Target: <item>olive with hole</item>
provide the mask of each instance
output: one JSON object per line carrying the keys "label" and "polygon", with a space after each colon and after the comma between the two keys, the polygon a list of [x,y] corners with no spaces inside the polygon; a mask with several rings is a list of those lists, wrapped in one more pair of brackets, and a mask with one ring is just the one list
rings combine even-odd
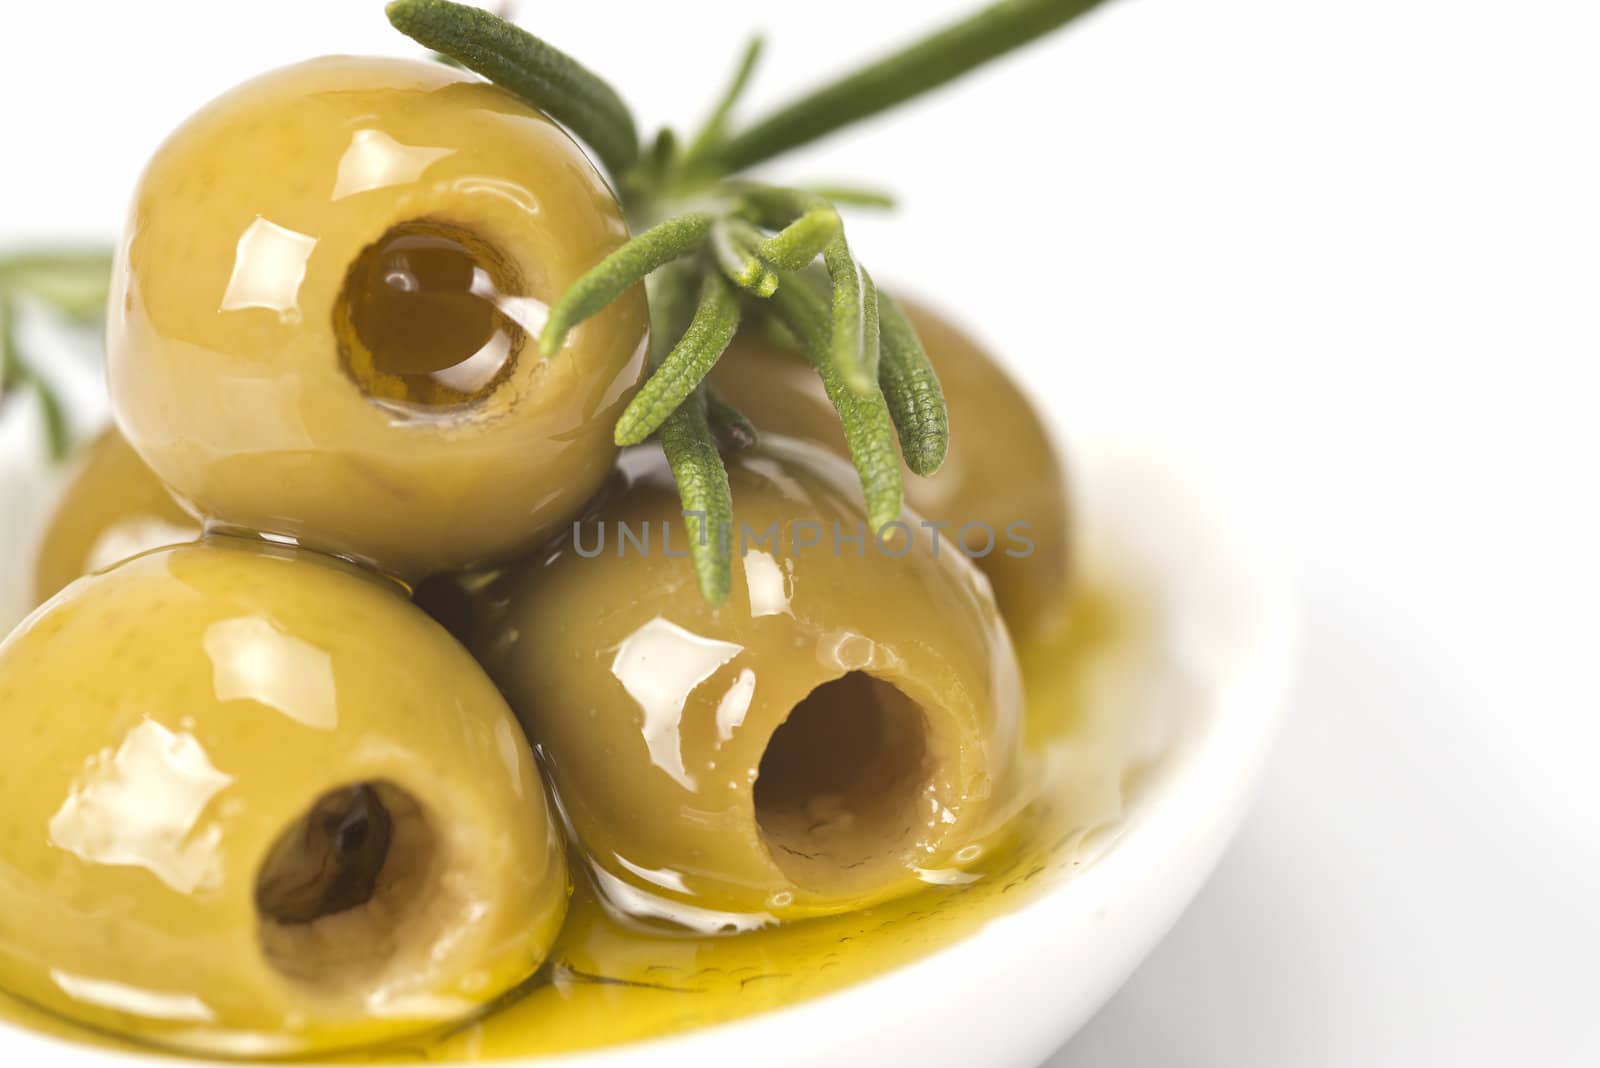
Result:
{"label": "olive with hole", "polygon": [[[1065,471],[1048,431],[1031,402],[995,359],[968,334],[944,316],[911,301],[898,301],[941,381],[949,412],[950,443],[944,464],[933,477],[906,477],[906,502],[930,521],[949,523],[942,536],[956,540],[967,525],[966,548],[993,585],[996,599],[1019,644],[1043,644],[1061,637],[1069,614],[1071,528]],[[806,357],[758,331],[748,329],[737,337],[709,377],[714,386],[762,432],[785,434],[822,444],[844,455],[845,443],[837,414]]]}
{"label": "olive with hole", "polygon": [[108,429],[84,448],[37,547],[33,565],[32,584],[34,603],[42,603],[74,580],[148,550],[191,541],[200,536],[200,523],[185,511],[115,429]]}
{"label": "olive with hole", "polygon": [[108,329],[108,371],[116,419],[135,449],[179,496],[222,526],[273,534],[311,548],[371,563],[406,580],[505,557],[536,543],[576,513],[603,480],[617,453],[610,432],[643,372],[648,316],[638,287],[570,333],[560,351],[541,359],[537,341],[550,301],[627,238],[622,212],[606,183],[564,130],[508,92],[438,63],[328,56],[246,81],[191,117],[159,148],[140,180],[113,276]]}
{"label": "olive with hole", "polygon": [[346,564],[237,539],[219,538],[149,553],[75,584],[24,622],[0,648],[0,708],[12,740],[0,753],[0,987],[64,1018],[162,1046],[222,1057],[314,1054],[392,1039],[467,1018],[535,973],[563,921],[569,887],[562,844],[527,743],[500,694],[464,650],[403,597],[398,585]]}
{"label": "olive with hole", "polygon": [[728,460],[738,519],[727,540],[733,560],[732,594],[720,609],[705,604],[683,552],[689,537],[666,465],[642,449],[625,454],[623,472],[584,520],[552,547],[477,589],[466,636],[545,756],[566,816],[594,866],[600,890],[633,909],[698,924],[709,914],[739,914],[747,924],[844,911],[912,891],[932,872],[962,866],[999,839],[1018,800],[1020,680],[1012,647],[983,577],[960,554],[934,551],[912,515],[880,547],[867,532],[854,472],[843,460],[813,446],[771,437]]}

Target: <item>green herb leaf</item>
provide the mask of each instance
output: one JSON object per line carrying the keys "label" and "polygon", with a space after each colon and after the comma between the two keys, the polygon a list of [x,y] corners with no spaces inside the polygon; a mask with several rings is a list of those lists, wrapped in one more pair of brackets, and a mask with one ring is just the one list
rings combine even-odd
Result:
{"label": "green herb leaf", "polygon": [[[831,306],[832,324],[829,335],[835,351],[830,362],[850,391],[865,396],[877,391],[875,376],[868,362],[875,359],[876,338],[867,338],[867,311],[861,270],[849,248],[842,228],[834,228],[821,250],[832,288]],[[770,228],[781,228],[779,234],[762,245],[757,251],[768,250],[781,238],[777,257],[790,256],[797,263],[816,233],[804,234],[807,228],[825,229],[822,219],[830,212],[837,221],[837,212],[818,195],[801,190],[741,181],[727,183],[736,196],[737,211]],[[794,227],[802,227],[792,246],[784,248]]]}
{"label": "green herb leaf", "polygon": [[628,172],[618,178],[619,199],[624,203],[646,203],[658,197],[676,171],[679,157],[679,149],[676,134],[670,127],[661,127],[644,154]]}
{"label": "green herb leaf", "polygon": [[15,308],[8,296],[0,293],[0,401],[9,400],[15,390],[26,386],[31,388],[40,406],[49,457],[53,462],[60,462],[70,454],[72,443],[70,425],[59,399],[49,384],[22,360],[15,333]]}
{"label": "green herb leaf", "polygon": [[814,91],[724,142],[715,157],[724,173],[736,173],[945,84],[990,60],[1034,40],[1099,6],[1105,0],[1004,0]]}
{"label": "green herb leaf", "polygon": [[838,213],[830,206],[821,206],[809,210],[761,245],[756,252],[761,259],[778,269],[791,272],[801,270],[814,260],[840,234],[842,225]]}
{"label": "green herb leaf", "polygon": [[704,599],[714,608],[725,602],[731,589],[732,496],[726,468],[708,421],[705,397],[697,390],[667,418],[660,431],[660,440],[679,492],[690,541],[690,558]]}
{"label": "green herb leaf", "polygon": [[13,320],[14,316],[13,309],[9,301],[0,297],[0,400],[7,398],[14,389],[24,380],[25,371],[20,361],[15,340]]}
{"label": "green herb leaf", "polygon": [[653,179],[658,183],[664,179],[676,165],[678,154],[677,134],[669,127],[661,127],[651,147],[648,162]]}
{"label": "green herb leaf", "polygon": [[[831,297],[833,362],[846,386],[858,395],[869,395],[878,391],[875,369],[877,342],[876,335],[868,337],[867,288],[863,271],[851,252],[841,231],[828,243],[823,252],[824,263],[832,285]],[[876,327],[875,312],[871,326]]]}
{"label": "green herb leaf", "polygon": [[[732,498],[725,467],[708,418],[704,384],[665,419],[657,434],[678,488],[691,561],[702,595],[714,607],[724,602],[731,587],[731,554],[728,540],[731,536]],[[696,284],[704,288],[702,274],[715,272],[697,271],[687,264],[673,265],[653,276],[648,283],[652,329],[651,366],[664,367],[697,309]]]}
{"label": "green herb leaf", "polygon": [[52,389],[40,378],[32,376],[33,390],[39,403],[45,431],[48,454],[51,460],[58,463],[66,459],[71,454],[72,440],[70,426],[60,401]]}
{"label": "green herb leaf", "polygon": [[754,447],[759,441],[758,431],[747,417],[737,408],[727,401],[708,383],[702,383],[701,390],[706,400],[708,419],[722,446],[729,450],[740,450]]}
{"label": "green herb leaf", "polygon": [[709,214],[693,213],[666,221],[627,242],[583,275],[564,292],[553,307],[540,339],[540,352],[547,358],[559,350],[570,330],[605,307],[656,269],[694,251],[703,245],[711,232],[713,220]]}
{"label": "green herb leaf", "polygon": [[[875,359],[876,338],[867,338],[866,290],[862,280],[862,270],[852,254],[842,229],[836,229],[821,250],[832,288],[830,337],[835,352],[831,362],[849,389],[863,397],[877,391],[875,372],[870,365]],[[738,210],[766,226],[783,229],[778,236],[811,214],[834,211],[831,206],[817,195],[800,190],[747,182],[733,182],[728,185],[737,195]]]}
{"label": "green herb leaf", "polygon": [[104,250],[33,252],[0,258],[0,290],[25,294],[38,300],[74,322],[88,324],[97,322],[104,316],[112,266],[112,254]]}
{"label": "green herb leaf", "polygon": [[825,302],[800,276],[786,277],[771,300],[772,308],[800,342],[823,381],[828,397],[839,413],[850,454],[861,480],[870,525],[876,532],[900,515],[903,487],[900,463],[895,447],[895,429],[883,394],[876,388],[864,395],[850,390],[835,362],[835,349],[831,337],[830,314]]}
{"label": "green herb leaf", "polygon": [[759,258],[758,249],[764,242],[763,236],[744,220],[723,217],[712,225],[711,248],[718,265],[727,277],[742,289],[760,298],[770,297],[779,284],[778,276]]}
{"label": "green herb leaf", "polygon": [[881,339],[879,291],[869,273],[862,267],[861,272],[863,288],[863,349],[862,362],[869,376],[876,382],[879,377]]}
{"label": "green herb leaf", "polygon": [[692,170],[723,138],[728,118],[747,86],[764,48],[764,41],[760,35],[755,35],[748,42],[735,69],[734,75],[702,127],[690,144],[684,155],[683,161],[685,170]]}
{"label": "green herb leaf", "polygon": [[385,9],[390,22],[404,34],[485,77],[553,116],[593,149],[614,179],[624,174],[640,155],[639,135],[631,113],[615,90],[606,82],[560,50],[490,12],[445,0],[393,0]]}
{"label": "green herb leaf", "polygon": [[887,191],[860,187],[829,184],[814,184],[802,187],[804,191],[820,197],[835,205],[883,210],[893,210],[897,204],[895,196]]}
{"label": "green herb leaf", "polygon": [[618,446],[636,445],[654,433],[703,381],[734,337],[740,321],[740,304],[737,291],[718,271],[707,270],[704,274],[698,306],[691,321],[680,339],[628,406],[616,424],[614,435]]}
{"label": "green herb leaf", "polygon": [[946,403],[939,380],[914,329],[901,310],[888,295],[880,293],[881,355],[878,376],[900,440],[902,453],[908,468],[918,475],[927,476],[936,472],[945,460],[949,441],[949,429]]}

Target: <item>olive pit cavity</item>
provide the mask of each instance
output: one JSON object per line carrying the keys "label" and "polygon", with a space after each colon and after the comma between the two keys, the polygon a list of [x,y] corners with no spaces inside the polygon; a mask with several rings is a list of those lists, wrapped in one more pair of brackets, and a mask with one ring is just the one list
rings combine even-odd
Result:
{"label": "olive pit cavity", "polygon": [[507,260],[487,242],[465,228],[434,220],[418,220],[395,225],[360,253],[351,265],[335,306],[335,332],[345,373],[374,401],[426,409],[459,407],[486,397],[507,375],[526,341],[526,331],[506,313],[520,286]]}
{"label": "olive pit cavity", "polygon": [[858,671],[818,686],[796,706],[772,736],[761,759],[754,788],[755,811],[762,838],[775,865],[798,886],[818,892],[838,893],[875,884],[886,871],[903,867],[926,830],[930,760],[924,709],[893,685]]}
{"label": "olive pit cavity", "polygon": [[337,991],[361,988],[380,980],[403,953],[395,932],[408,931],[426,942],[430,902],[442,865],[441,848],[424,810],[410,794],[391,783],[379,781],[341,787],[323,794],[277,838],[258,870],[255,893],[260,942],[267,961],[285,977]]}

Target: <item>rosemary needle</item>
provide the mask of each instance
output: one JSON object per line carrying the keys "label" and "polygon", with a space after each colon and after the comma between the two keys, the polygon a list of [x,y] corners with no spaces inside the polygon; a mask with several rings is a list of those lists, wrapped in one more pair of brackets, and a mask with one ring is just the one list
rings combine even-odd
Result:
{"label": "rosemary needle", "polygon": [[708,420],[704,393],[696,390],[669,417],[659,431],[663,449],[676,482],[690,539],[689,552],[702,595],[708,604],[716,608],[727,599],[731,586],[730,534],[732,521],[732,499],[728,476]]}
{"label": "rosemary needle", "polygon": [[888,295],[880,293],[881,353],[878,376],[900,440],[902,453],[908,468],[919,476],[935,474],[944,461],[949,441],[948,414],[940,382],[913,328],[896,303]]}
{"label": "rosemary needle", "polygon": [[708,383],[702,383],[701,390],[705,395],[708,418],[722,445],[729,451],[751,448],[759,442],[759,435],[753,424],[741,411],[725,399]]}
{"label": "rosemary needle", "polygon": [[827,394],[840,416],[850,455],[860,477],[871,527],[876,531],[897,518],[902,506],[903,484],[893,425],[883,394],[875,390],[865,396],[849,390],[833,360],[828,311],[823,300],[803,280],[782,283],[772,299],[774,310],[803,346],[824,383]]}
{"label": "rosemary needle", "polygon": [[543,109],[591,147],[614,176],[622,174],[639,156],[639,139],[632,113],[613,88],[571,57],[507,21],[487,11],[446,0],[394,0],[384,9],[392,25],[409,37],[506,88],[534,106]]}
{"label": "rosemary needle", "polygon": [[706,272],[703,277],[699,302],[692,319],[681,337],[624,411],[615,428],[615,441],[620,446],[638,444],[654,433],[700,384],[733,339],[740,321],[740,308],[738,296],[732,285],[718,272]]}
{"label": "rosemary needle", "polygon": [[[689,543],[689,555],[702,595],[713,608],[726,600],[731,587],[731,561],[729,535],[732,519],[732,495],[727,474],[708,415],[705,387],[697,387],[666,418],[657,433],[678,490]],[[665,339],[679,336],[694,304],[692,293],[694,272],[674,267],[653,278],[651,288],[653,340],[652,362],[664,367],[670,356]]]}
{"label": "rosemary needle", "polygon": [[716,159],[727,174],[741,171],[938,87],[999,56],[1036,39],[1100,6],[1106,0],[1002,0],[806,95],[724,142]]}
{"label": "rosemary needle", "polygon": [[547,357],[559,350],[568,332],[584,320],[597,313],[656,269],[690,253],[706,242],[714,221],[710,214],[691,213],[664,222],[627,242],[583,275],[567,289],[553,307],[540,339],[541,353]]}

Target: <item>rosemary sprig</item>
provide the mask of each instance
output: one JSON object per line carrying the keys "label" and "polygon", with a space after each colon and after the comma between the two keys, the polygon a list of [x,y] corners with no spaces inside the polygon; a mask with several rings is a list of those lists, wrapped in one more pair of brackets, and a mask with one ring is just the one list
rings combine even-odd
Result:
{"label": "rosemary sprig", "polygon": [[1003,54],[1032,41],[1101,5],[1106,0],[1001,0],[975,14],[806,95],[725,141],[716,153],[716,161],[723,173],[736,173],[899,104],[942,85]]}
{"label": "rosemary sprig", "polygon": [[550,114],[591,147],[613,176],[623,175],[639,156],[639,138],[632,114],[613,87],[566,54],[491,12],[445,0],[394,0],[384,9],[392,25],[410,38],[476,72]]}
{"label": "rosemary sprig", "polygon": [[[702,592],[714,606],[728,596],[732,564],[724,538],[733,505],[719,449],[753,445],[757,429],[710,390],[705,378],[747,317],[740,305],[771,309],[754,322],[792,339],[808,355],[840,416],[873,527],[879,529],[899,515],[903,490],[901,459],[914,474],[932,474],[945,459],[949,431],[943,391],[914,331],[896,305],[879,291],[849,243],[837,206],[891,208],[893,198],[874,190],[840,186],[793,188],[752,182],[739,176],[749,167],[932,89],[1097,7],[1104,0],[1003,0],[813,92],[744,130],[729,134],[731,119],[763,51],[759,37],[749,43],[704,123],[685,146],[665,127],[642,155],[633,116],[607,83],[546,43],[483,11],[442,0],[394,0],[386,10],[401,31],[544,109],[592,147],[609,174],[631,220],[651,225],[578,279],[555,303],[539,343],[544,356],[553,355],[573,328],[643,281],[651,299],[653,373],[618,421],[613,434],[620,445],[637,444],[653,434],[660,439],[680,491],[691,537],[691,558]],[[820,255],[825,275],[809,269]]]}

